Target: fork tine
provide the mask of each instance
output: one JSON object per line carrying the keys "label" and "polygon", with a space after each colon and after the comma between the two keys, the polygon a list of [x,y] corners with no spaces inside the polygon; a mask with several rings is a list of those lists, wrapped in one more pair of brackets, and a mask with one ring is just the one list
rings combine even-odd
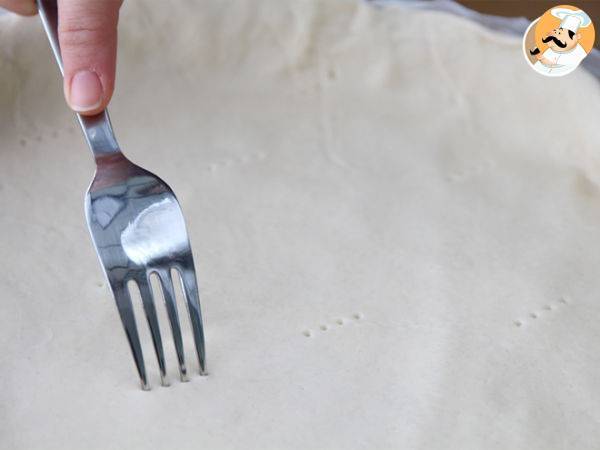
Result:
{"label": "fork tine", "polygon": [[150,386],[147,379],[144,360],[138,333],[129,292],[126,283],[122,282],[111,282],[110,284],[117,307],[129,344],[140,379],[141,386],[143,390],[150,390]]}
{"label": "fork tine", "polygon": [[166,307],[173,336],[173,339],[178,361],[181,381],[188,381],[185,363],[183,344],[181,330],[175,298],[175,294],[171,275],[169,269],[164,270],[155,271],[160,281],[161,286]]}
{"label": "fork tine", "polygon": [[164,387],[169,385],[166,373],[166,366],[161,337],[156,311],[155,305],[148,278],[144,275],[135,280],[137,283],[141,295],[143,306],[149,327],[156,355],[158,361],[161,383]]}
{"label": "fork tine", "polygon": [[182,288],[186,298],[193,331],[195,346],[200,368],[200,374],[205,376],[206,372],[205,351],[205,345],[203,325],[199,300],[198,287],[197,287],[195,271],[192,262],[190,266],[182,268],[178,270],[181,278]]}

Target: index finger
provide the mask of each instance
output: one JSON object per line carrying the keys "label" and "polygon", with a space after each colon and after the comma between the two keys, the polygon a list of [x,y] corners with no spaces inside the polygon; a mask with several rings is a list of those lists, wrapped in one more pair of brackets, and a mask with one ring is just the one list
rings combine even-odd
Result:
{"label": "index finger", "polygon": [[21,15],[31,16],[37,14],[37,7],[34,0],[0,0],[0,7]]}

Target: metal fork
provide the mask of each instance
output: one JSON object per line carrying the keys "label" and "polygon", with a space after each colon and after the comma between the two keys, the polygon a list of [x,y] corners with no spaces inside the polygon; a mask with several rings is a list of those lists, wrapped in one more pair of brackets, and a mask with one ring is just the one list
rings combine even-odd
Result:
{"label": "metal fork", "polygon": [[[76,115],[96,162],[97,170],[85,197],[85,212],[92,239],[116,302],[119,314],[130,346],[143,390],[150,389],[135,319],[128,284],[135,282],[140,292],[158,363],[162,385],[168,386],[164,354],[150,278],[153,273],[158,276],[173,336],[181,381],[187,381],[187,377],[182,338],[171,271],[176,270],[179,274],[189,313],[201,375],[206,374],[204,334],[193,258],[184,219],[178,201],[169,186],[155,175],[129,161],[122,153],[114,136],[107,111],[94,116]],[[57,32],[58,16],[56,0],[37,0],[40,15],[61,73],[63,69]]]}

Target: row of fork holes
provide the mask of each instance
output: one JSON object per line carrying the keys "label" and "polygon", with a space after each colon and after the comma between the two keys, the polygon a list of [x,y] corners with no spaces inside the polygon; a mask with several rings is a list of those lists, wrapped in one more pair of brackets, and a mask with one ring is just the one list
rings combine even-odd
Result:
{"label": "row of fork holes", "polygon": [[[177,380],[179,376],[178,362],[171,328],[158,275],[153,272],[150,276],[150,282],[159,324],[167,373],[170,381]],[[143,352],[146,369],[150,382],[155,386],[160,383],[158,364],[138,285],[131,279],[128,283],[128,288],[131,298],[136,322]],[[177,308],[183,343],[185,360],[188,376],[192,377],[199,373],[199,366],[196,354],[190,319],[179,273],[176,269],[171,269],[171,277],[173,282]]]}

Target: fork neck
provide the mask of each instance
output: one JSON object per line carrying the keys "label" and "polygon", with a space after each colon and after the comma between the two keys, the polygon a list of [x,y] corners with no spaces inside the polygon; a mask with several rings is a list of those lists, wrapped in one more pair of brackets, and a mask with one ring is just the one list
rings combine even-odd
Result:
{"label": "fork neck", "polygon": [[121,152],[113,132],[107,109],[99,114],[92,116],[83,116],[77,113],[77,117],[89,147],[96,159],[100,157]]}

